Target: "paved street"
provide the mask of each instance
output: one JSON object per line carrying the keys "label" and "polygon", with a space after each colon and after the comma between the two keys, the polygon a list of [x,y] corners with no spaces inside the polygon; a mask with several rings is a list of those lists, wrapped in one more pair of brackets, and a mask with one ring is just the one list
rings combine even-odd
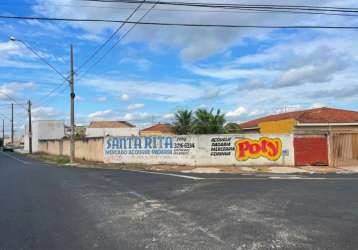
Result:
{"label": "paved street", "polygon": [[329,175],[327,179],[318,179],[323,176],[308,175],[282,176],[229,175],[230,179],[225,179],[228,175],[195,175],[198,179],[138,172],[55,167],[42,164],[15,154],[0,152],[0,250],[17,249],[131,249],[358,249],[358,175]]}

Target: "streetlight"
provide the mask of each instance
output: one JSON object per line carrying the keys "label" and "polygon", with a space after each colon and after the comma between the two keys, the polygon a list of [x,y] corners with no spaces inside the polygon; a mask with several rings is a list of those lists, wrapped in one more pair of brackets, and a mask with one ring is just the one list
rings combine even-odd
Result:
{"label": "streetlight", "polygon": [[[71,90],[70,96],[71,110],[71,133],[70,152],[70,156],[71,162],[73,162],[75,157],[75,146],[74,137],[75,123],[74,118],[75,120],[74,109],[74,101],[75,97],[74,88],[74,75],[73,54],[73,49],[71,44],[70,56],[71,58],[70,72],[70,76],[68,77],[65,76],[52,65],[29,45],[25,42],[21,40],[17,39],[13,36],[10,36],[9,39],[14,42],[19,42],[23,45],[53,70],[59,75],[67,82],[69,83]],[[30,101],[29,104],[29,111],[31,106],[31,105]],[[29,115],[31,115],[31,111],[30,110]]]}
{"label": "streetlight", "polygon": [[28,44],[25,42],[13,36],[11,36],[9,37],[10,41],[14,42],[18,42],[22,44],[24,46],[41,60],[53,70],[59,75],[67,82],[70,83],[70,80],[66,77],[58,70],[52,65],[34,49]]}

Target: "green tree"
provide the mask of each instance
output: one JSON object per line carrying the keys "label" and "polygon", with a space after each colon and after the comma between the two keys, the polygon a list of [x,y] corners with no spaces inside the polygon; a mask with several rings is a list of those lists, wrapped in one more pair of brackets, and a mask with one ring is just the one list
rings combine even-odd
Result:
{"label": "green tree", "polygon": [[218,109],[216,113],[213,113],[214,110],[212,108],[209,112],[205,109],[198,109],[195,113],[195,118],[193,123],[192,132],[196,134],[217,134],[224,133],[225,114],[220,114],[222,113]]}
{"label": "green tree", "polygon": [[173,129],[175,133],[180,135],[189,134],[191,131],[193,123],[193,118],[192,111],[186,110],[178,110],[175,115],[175,120],[172,126]]}
{"label": "green tree", "polygon": [[227,123],[224,127],[224,132],[228,134],[239,133],[240,133],[242,129],[241,128],[237,123]]}

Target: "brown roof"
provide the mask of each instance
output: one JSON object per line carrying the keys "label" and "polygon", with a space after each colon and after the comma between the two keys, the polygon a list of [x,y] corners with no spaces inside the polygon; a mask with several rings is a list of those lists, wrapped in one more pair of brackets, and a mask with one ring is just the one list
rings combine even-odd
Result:
{"label": "brown roof", "polygon": [[136,127],[128,122],[122,121],[92,121],[89,126],[89,128],[129,128]]}
{"label": "brown roof", "polygon": [[168,124],[156,124],[152,126],[144,129],[140,131],[149,132],[156,132],[167,133],[171,133],[173,132],[171,126]]}
{"label": "brown roof", "polygon": [[319,108],[299,111],[289,112],[272,115],[249,121],[239,124],[243,128],[248,128],[257,127],[259,123],[264,122],[275,121],[287,119],[293,119],[301,123],[353,123],[358,122],[358,112],[340,109],[329,108],[323,107],[324,108]]}

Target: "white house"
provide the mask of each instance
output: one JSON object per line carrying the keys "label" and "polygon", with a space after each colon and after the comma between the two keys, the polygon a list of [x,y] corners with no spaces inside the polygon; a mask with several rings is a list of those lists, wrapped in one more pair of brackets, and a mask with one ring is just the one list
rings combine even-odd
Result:
{"label": "white house", "polygon": [[139,134],[139,128],[137,128],[133,125],[125,121],[92,121],[88,127],[86,129],[86,137],[95,137],[116,136],[138,136]]}
{"label": "white house", "polygon": [[[38,152],[38,144],[39,140],[54,139],[59,139],[63,138],[65,134],[64,127],[64,121],[56,120],[39,120],[37,121],[33,121],[32,124],[32,148],[33,152]],[[29,152],[29,141],[28,130],[28,126],[26,123],[25,130],[24,143],[24,147],[25,151]]]}

